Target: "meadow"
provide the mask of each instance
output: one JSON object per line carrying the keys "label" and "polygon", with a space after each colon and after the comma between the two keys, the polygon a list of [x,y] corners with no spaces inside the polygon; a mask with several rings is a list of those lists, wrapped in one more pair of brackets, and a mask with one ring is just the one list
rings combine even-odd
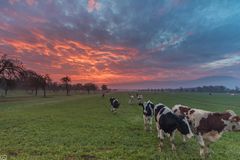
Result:
{"label": "meadow", "polygon": [[[149,132],[144,131],[143,127],[142,108],[137,105],[128,105],[128,93],[121,92],[108,94],[103,99],[100,94],[84,94],[67,96],[63,95],[51,95],[46,98],[15,94],[0,98],[0,155],[7,155],[8,159],[51,160],[65,159],[66,160],[75,160],[79,159],[86,160],[136,160],[140,159],[147,160],[152,160],[165,159],[174,160],[201,159],[199,156],[199,147],[194,137],[186,143],[182,143],[182,138],[178,132],[175,139],[177,150],[173,153],[171,149],[169,141],[166,137],[163,152],[158,152],[158,140],[154,124],[153,131]],[[225,94],[214,94],[211,96],[206,93],[143,93],[145,100],[151,99],[155,103],[161,102],[170,107],[176,104],[183,104],[212,111],[223,111],[230,108],[240,115],[240,96],[233,96]],[[212,152],[208,159],[215,159],[219,160],[230,159],[235,160],[240,158],[240,133],[234,132],[229,133],[225,133],[220,140],[210,146]],[[119,98],[121,105],[116,115],[110,112],[109,97],[114,96]]]}

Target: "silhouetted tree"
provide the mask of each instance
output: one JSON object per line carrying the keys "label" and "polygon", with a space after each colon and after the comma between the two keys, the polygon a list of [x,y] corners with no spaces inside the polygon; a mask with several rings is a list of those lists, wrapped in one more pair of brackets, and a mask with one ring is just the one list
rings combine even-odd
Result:
{"label": "silhouetted tree", "polygon": [[42,86],[42,76],[38,74],[34,71],[30,70],[26,70],[24,73],[24,84],[25,88],[30,88],[32,91],[32,93],[34,89],[35,91],[35,95],[36,97],[38,93],[38,89]]}
{"label": "silhouetted tree", "polygon": [[8,58],[7,57],[6,55],[3,55],[0,60],[0,76],[1,78],[10,79],[15,79],[19,78],[22,74],[24,70],[22,63],[20,61]]}
{"label": "silhouetted tree", "polygon": [[22,75],[24,71],[24,69],[22,63],[16,59],[13,59],[7,58],[7,55],[3,55],[0,59],[0,87],[4,89],[5,93],[6,96],[7,94],[9,89],[11,89],[15,87],[16,85],[16,81],[19,80]]}
{"label": "silhouetted tree", "polygon": [[108,89],[107,85],[103,84],[101,87],[102,91],[102,97],[105,97],[105,93]]}
{"label": "silhouetted tree", "polygon": [[71,88],[74,90],[76,91],[74,92],[79,91],[83,89],[83,85],[80,83],[76,83],[78,84],[73,84]]}
{"label": "silhouetted tree", "polygon": [[101,87],[102,91],[104,91],[108,90],[108,89],[107,85],[103,84]]}
{"label": "silhouetted tree", "polygon": [[89,95],[90,91],[96,91],[98,89],[97,85],[96,85],[93,83],[85,83],[87,84],[83,84],[85,85],[83,86],[86,91],[87,89],[87,91]]}
{"label": "silhouetted tree", "polygon": [[39,75],[39,82],[41,87],[42,87],[44,95],[45,98],[46,96],[46,90],[47,86],[49,86],[50,85],[52,80],[51,79],[49,75],[47,74],[45,75]]}
{"label": "silhouetted tree", "polygon": [[49,88],[54,92],[58,91],[59,89],[60,88],[58,83],[57,82],[54,82],[50,83],[50,84]]}
{"label": "silhouetted tree", "polygon": [[6,97],[8,93],[9,88],[10,89],[12,89],[16,87],[16,80],[12,79],[0,78],[0,86],[4,91]]}
{"label": "silhouetted tree", "polygon": [[66,77],[63,77],[60,79],[61,81],[65,86],[67,93],[68,96],[70,91],[70,87],[69,83],[71,82],[71,78],[68,76],[64,76]]}

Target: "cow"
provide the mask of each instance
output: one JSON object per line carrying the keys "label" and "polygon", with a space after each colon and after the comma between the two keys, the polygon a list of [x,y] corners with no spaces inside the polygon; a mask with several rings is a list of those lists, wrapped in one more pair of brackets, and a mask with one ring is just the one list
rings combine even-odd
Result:
{"label": "cow", "polygon": [[137,99],[138,103],[143,103],[143,95],[139,94],[137,94]]}
{"label": "cow", "polygon": [[110,98],[111,110],[112,112],[116,112],[120,105],[119,101],[115,98],[113,97]]}
{"label": "cow", "polygon": [[128,104],[129,102],[129,104],[133,104],[134,102],[134,95],[130,95],[129,98]]}
{"label": "cow", "polygon": [[191,138],[193,135],[189,124],[186,118],[187,117],[179,116],[175,115],[170,108],[160,103],[156,105],[155,106],[154,111],[156,123],[156,127],[158,132],[158,137],[160,140],[160,145],[159,143],[160,152],[163,145],[164,134],[167,134],[170,138],[171,146],[172,150],[176,150],[176,148],[174,142],[174,135],[176,130],[178,130],[181,134],[185,135],[189,138]]}
{"label": "cow", "polygon": [[144,129],[147,131],[151,131],[152,129],[152,118],[154,114],[154,105],[150,100],[148,101],[143,103],[139,103],[139,105],[143,107],[143,115],[144,125]]}
{"label": "cow", "polygon": [[193,132],[196,136],[199,144],[200,146],[200,156],[204,157],[209,155],[209,145],[214,142],[215,142],[221,137],[224,132],[233,131],[240,131],[240,117],[235,114],[232,110],[228,110],[224,112],[212,112],[199,109],[191,108],[187,106],[181,105],[175,105],[172,109],[175,114],[178,115],[186,116],[188,120],[192,127]]}

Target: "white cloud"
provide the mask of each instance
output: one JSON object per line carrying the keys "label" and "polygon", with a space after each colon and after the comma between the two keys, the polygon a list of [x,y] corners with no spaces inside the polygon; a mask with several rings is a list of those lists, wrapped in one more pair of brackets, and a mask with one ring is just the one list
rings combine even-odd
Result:
{"label": "white cloud", "polygon": [[232,56],[228,56],[222,59],[218,60],[208,63],[201,65],[201,68],[208,69],[217,69],[225,67],[228,67],[240,64],[240,55],[230,55]]}

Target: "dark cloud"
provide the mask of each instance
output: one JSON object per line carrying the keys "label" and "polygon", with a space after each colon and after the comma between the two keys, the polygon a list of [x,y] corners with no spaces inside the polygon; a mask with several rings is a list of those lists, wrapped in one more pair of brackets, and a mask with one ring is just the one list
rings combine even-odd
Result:
{"label": "dark cloud", "polygon": [[[215,0],[209,1],[205,0],[201,1],[195,0],[153,0],[149,1],[133,0],[123,0],[119,1],[107,0],[74,0],[70,1],[60,0],[48,0],[44,1],[28,0],[0,0],[0,53],[20,58],[26,65],[42,72],[50,72],[58,78],[62,74],[71,74],[76,80],[85,81],[94,77],[99,82],[124,81],[171,79],[191,79],[194,77],[209,75],[229,75],[239,77],[238,63],[236,62],[239,57],[240,44],[240,32],[238,31],[240,26],[240,3],[236,0],[229,1],[225,0],[221,1]],[[90,73],[94,73],[91,78]],[[82,77],[78,76],[79,72]]]}

